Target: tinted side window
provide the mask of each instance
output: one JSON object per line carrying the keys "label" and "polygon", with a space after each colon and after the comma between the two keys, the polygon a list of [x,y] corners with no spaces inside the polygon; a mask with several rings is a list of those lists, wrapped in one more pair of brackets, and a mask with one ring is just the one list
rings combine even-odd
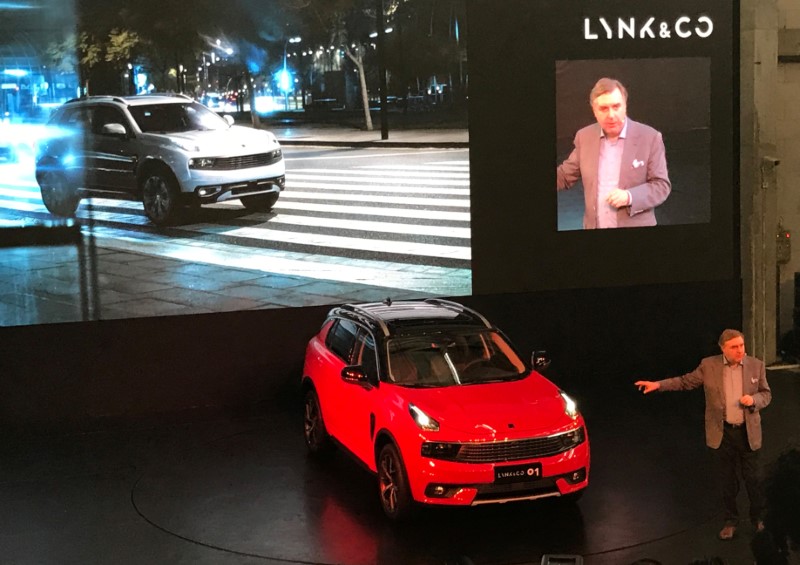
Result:
{"label": "tinted side window", "polygon": [[348,320],[337,320],[332,327],[328,334],[326,341],[327,347],[345,362],[349,364],[358,329],[355,323]]}
{"label": "tinted side window", "polygon": [[119,109],[108,106],[98,106],[93,109],[92,118],[92,132],[95,134],[102,134],[102,130],[103,126],[113,123],[117,123],[127,127],[125,117]]}
{"label": "tinted side window", "polygon": [[89,111],[84,107],[72,107],[64,110],[64,112],[55,120],[58,124],[68,127],[88,129],[90,124]]}
{"label": "tinted side window", "polygon": [[374,339],[371,333],[363,329],[361,329],[357,338],[356,353],[353,364],[361,365],[367,374],[377,381],[378,375],[378,369]]}

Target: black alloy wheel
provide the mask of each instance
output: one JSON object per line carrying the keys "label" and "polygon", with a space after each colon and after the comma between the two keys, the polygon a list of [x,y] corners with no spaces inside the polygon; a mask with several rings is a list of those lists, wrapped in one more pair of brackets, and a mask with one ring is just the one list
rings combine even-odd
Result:
{"label": "black alloy wheel", "polygon": [[378,460],[378,474],[380,501],[385,514],[392,520],[401,521],[406,519],[412,514],[413,503],[405,469],[398,449],[394,444],[388,443],[381,448]]}
{"label": "black alloy wheel", "polygon": [[329,435],[326,429],[317,394],[313,388],[306,392],[304,400],[304,437],[306,445],[310,453],[314,455],[322,455],[326,454],[332,450],[333,444]]}
{"label": "black alloy wheel", "polygon": [[142,200],[145,212],[149,219],[157,226],[164,226],[172,224],[175,220],[180,208],[178,183],[167,173],[156,171],[146,176],[142,183]]}
{"label": "black alloy wheel", "polygon": [[71,185],[63,172],[57,171],[46,171],[41,174],[38,179],[43,203],[49,212],[60,217],[74,217],[81,198],[77,188]]}

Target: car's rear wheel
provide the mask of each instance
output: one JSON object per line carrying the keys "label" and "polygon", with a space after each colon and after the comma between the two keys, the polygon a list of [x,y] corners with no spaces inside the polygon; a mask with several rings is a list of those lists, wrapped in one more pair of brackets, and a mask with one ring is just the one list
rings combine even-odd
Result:
{"label": "car's rear wheel", "polygon": [[169,225],[175,222],[181,209],[180,193],[177,183],[170,173],[163,171],[155,171],[146,175],[142,182],[142,199],[146,215],[153,223],[159,226]]}
{"label": "car's rear wheel", "polygon": [[64,217],[70,217],[74,216],[81,198],[78,189],[70,183],[65,174],[59,171],[46,171],[41,174],[38,179],[43,203],[49,212],[57,216]]}
{"label": "car's rear wheel", "polygon": [[313,388],[306,392],[304,402],[304,434],[305,442],[310,453],[314,455],[324,455],[332,450],[333,444],[325,426],[321,410],[317,393]]}
{"label": "car's rear wheel", "polygon": [[405,469],[399,451],[394,444],[388,443],[381,448],[378,459],[378,473],[380,501],[385,514],[392,520],[404,520],[411,515],[413,508],[413,503]]}
{"label": "car's rear wheel", "polygon": [[279,193],[275,192],[270,193],[240,198],[245,208],[249,210],[263,212],[271,210],[276,203],[279,197]]}

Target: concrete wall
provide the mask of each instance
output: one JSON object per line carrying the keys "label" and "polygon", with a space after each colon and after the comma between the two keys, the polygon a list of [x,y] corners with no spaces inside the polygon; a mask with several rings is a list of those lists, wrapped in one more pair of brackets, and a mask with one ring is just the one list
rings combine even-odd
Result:
{"label": "concrete wall", "polygon": [[778,326],[777,321],[777,298],[776,237],[778,226],[778,212],[779,170],[772,165],[778,156],[778,123],[775,109],[779,102],[777,59],[779,10],[776,0],[741,0],[740,81],[740,192],[741,218],[740,240],[741,246],[743,293],[743,330],[751,341],[750,352],[770,363],[777,359]]}
{"label": "concrete wall", "polygon": [[778,219],[785,228],[791,232],[794,248],[790,262],[780,268],[780,309],[779,326],[781,335],[787,332],[793,327],[793,312],[795,305],[795,289],[794,274],[800,271],[800,243],[796,242],[800,235],[800,161],[797,157],[800,153],[800,40],[800,4],[795,0],[778,0],[779,16],[778,23],[779,55],[783,57],[795,56],[797,60],[777,63],[777,74],[776,103],[773,109],[776,127],[777,156],[782,160],[778,170]]}

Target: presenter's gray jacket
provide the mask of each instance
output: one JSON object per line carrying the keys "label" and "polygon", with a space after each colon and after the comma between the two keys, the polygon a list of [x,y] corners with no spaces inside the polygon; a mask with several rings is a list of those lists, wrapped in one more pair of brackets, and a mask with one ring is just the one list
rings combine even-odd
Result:
{"label": "presenter's gray jacket", "polygon": [[[721,445],[723,433],[725,397],[723,381],[724,359],[722,354],[704,358],[696,369],[684,375],[659,381],[661,391],[669,391],[690,390],[703,386],[705,394],[705,427],[706,445],[715,449]],[[765,364],[760,360],[752,357],[745,356],[742,361],[742,394],[753,396],[754,406],[744,409],[744,415],[748,440],[751,449],[756,450],[762,446],[762,432],[760,411],[771,402],[771,391],[766,378]]]}
{"label": "presenter's gray jacket", "polygon": [[[619,188],[627,190],[631,195],[631,205],[617,209],[617,227],[656,226],[654,209],[666,200],[671,190],[662,136],[660,132],[651,127],[627,118],[627,128],[619,178]],[[557,188],[561,190],[569,188],[578,181],[582,180],[585,202],[583,225],[585,229],[597,229],[597,202],[599,155],[602,130],[597,122],[578,131],[574,139],[574,149],[566,160],[557,167]]]}

